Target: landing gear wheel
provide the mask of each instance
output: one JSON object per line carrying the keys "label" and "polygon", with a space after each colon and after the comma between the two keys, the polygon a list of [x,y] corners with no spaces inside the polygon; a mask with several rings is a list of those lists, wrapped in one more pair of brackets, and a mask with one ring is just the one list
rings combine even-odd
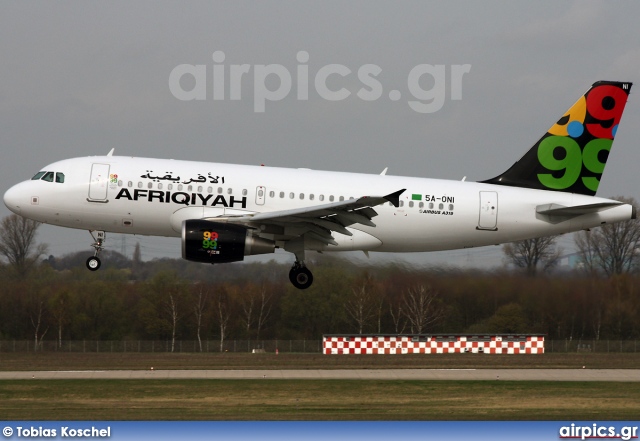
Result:
{"label": "landing gear wheel", "polygon": [[88,269],[92,271],[96,271],[100,268],[101,264],[101,263],[100,259],[96,256],[91,256],[93,257],[88,258],[86,262],[86,265]]}
{"label": "landing gear wheel", "polygon": [[97,235],[98,236],[94,235],[94,231],[90,230],[90,233],[94,240],[94,243],[90,245],[95,249],[94,256],[88,258],[86,262],[86,266],[89,270],[93,271],[97,271],[101,266],[101,262],[98,256],[99,254],[104,248],[103,244],[106,239],[106,235],[104,231],[96,231]]}
{"label": "landing gear wheel", "polygon": [[299,266],[301,267],[294,267],[290,270],[289,277],[290,281],[296,288],[301,289],[306,289],[312,285],[313,281],[313,276],[311,272],[305,267]]}

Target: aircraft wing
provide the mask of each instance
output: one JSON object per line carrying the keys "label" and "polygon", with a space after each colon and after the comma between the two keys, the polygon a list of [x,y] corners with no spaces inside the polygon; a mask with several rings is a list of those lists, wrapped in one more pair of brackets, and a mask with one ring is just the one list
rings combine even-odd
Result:
{"label": "aircraft wing", "polygon": [[350,236],[353,234],[346,227],[357,224],[375,227],[371,219],[379,214],[372,208],[389,202],[398,208],[400,195],[407,189],[403,189],[384,196],[364,196],[357,199],[353,199],[326,204],[272,212],[259,213],[227,217],[228,222],[250,224],[271,225],[282,228],[282,234],[291,238],[308,234],[314,238],[328,244],[337,244],[330,232],[336,232]]}

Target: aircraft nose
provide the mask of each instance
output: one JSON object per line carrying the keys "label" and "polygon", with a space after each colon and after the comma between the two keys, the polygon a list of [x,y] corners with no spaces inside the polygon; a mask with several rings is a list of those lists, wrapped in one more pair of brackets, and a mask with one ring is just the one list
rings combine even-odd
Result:
{"label": "aircraft nose", "polygon": [[6,207],[13,212],[17,214],[21,213],[22,206],[26,200],[22,194],[20,188],[20,184],[19,184],[12,187],[5,192],[3,200]]}

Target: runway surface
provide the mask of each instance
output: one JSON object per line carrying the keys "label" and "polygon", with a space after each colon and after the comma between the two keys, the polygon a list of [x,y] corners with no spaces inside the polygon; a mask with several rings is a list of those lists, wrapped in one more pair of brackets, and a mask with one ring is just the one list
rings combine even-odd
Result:
{"label": "runway surface", "polygon": [[60,371],[0,371],[0,380],[16,380],[37,379],[42,380],[61,379],[157,379],[161,380],[176,379],[241,379],[252,380],[261,379],[276,380],[283,379],[306,380],[458,380],[513,381],[577,381],[636,382],[640,381],[640,369],[370,369],[324,370],[316,369],[300,370],[150,370]]}

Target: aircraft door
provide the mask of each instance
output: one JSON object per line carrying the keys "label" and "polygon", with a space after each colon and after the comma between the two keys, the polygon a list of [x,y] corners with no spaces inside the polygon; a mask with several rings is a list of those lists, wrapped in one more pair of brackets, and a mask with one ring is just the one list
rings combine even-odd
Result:
{"label": "aircraft door", "polygon": [[107,202],[107,193],[109,181],[109,175],[110,165],[106,164],[92,163],[90,182],[88,202]]}
{"label": "aircraft door", "polygon": [[258,186],[256,189],[256,197],[255,201],[257,205],[264,205],[266,196],[266,188],[263,186]]}
{"label": "aircraft door", "polygon": [[481,191],[480,194],[479,221],[477,229],[484,230],[497,230],[498,200],[497,192],[491,191]]}

